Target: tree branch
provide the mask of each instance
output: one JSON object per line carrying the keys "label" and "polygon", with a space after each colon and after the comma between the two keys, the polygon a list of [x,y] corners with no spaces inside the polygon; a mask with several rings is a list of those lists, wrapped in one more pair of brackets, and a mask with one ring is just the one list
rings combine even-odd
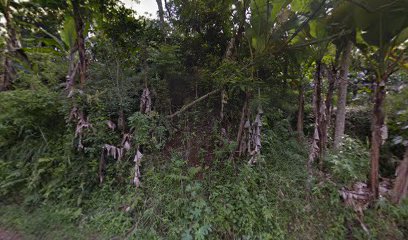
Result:
{"label": "tree branch", "polygon": [[199,98],[188,104],[183,106],[181,109],[170,115],[167,115],[166,118],[172,119],[174,117],[184,112],[188,109],[190,108],[197,103],[202,102],[200,101],[204,100],[210,96],[215,94],[219,92],[220,90],[221,89],[216,89],[204,95]]}

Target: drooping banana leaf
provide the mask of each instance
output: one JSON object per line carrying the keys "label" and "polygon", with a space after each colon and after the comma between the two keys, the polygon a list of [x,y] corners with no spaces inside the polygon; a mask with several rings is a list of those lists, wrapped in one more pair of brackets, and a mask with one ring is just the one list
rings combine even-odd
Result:
{"label": "drooping banana leaf", "polygon": [[67,17],[66,17],[64,22],[63,27],[60,32],[60,35],[62,40],[69,49],[72,49],[74,46],[77,38],[77,34],[75,28],[75,22],[73,17],[69,16]]}

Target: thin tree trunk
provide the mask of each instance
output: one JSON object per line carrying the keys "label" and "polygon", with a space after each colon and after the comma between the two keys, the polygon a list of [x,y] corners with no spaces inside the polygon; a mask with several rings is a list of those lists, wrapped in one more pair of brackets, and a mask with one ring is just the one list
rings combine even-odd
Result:
{"label": "thin tree trunk", "polygon": [[328,130],[330,126],[331,118],[331,111],[333,95],[334,91],[335,81],[335,71],[333,67],[331,70],[327,69],[328,83],[329,83],[326,97],[325,102],[324,112],[322,113],[321,120],[321,158],[324,158],[324,155],[327,149],[328,139]]}
{"label": "thin tree trunk", "polygon": [[99,169],[98,171],[99,181],[100,184],[101,186],[104,180],[104,173],[106,166],[106,152],[105,148],[103,148],[100,158],[99,165]]}
{"label": "thin tree trunk", "polygon": [[403,160],[398,167],[396,172],[397,178],[396,178],[392,194],[392,201],[397,204],[401,203],[403,199],[407,197],[408,189],[408,146],[405,151],[404,157]]}
{"label": "thin tree trunk", "polygon": [[343,52],[340,64],[340,72],[338,90],[338,98],[336,115],[335,130],[333,148],[337,150],[342,142],[343,136],[344,138],[345,122],[346,109],[347,91],[348,81],[347,77],[348,75],[351,58],[352,42],[348,40],[346,47]]}
{"label": "thin tree trunk", "polygon": [[[248,108],[249,108],[248,104],[249,100],[249,95],[247,91],[245,94],[245,99],[241,114],[240,123],[237,136],[237,150],[240,156],[241,154],[241,148],[243,137],[245,122],[245,117],[247,116],[248,112]],[[235,155],[234,152],[233,155]]]}
{"label": "thin tree trunk", "polygon": [[232,37],[228,43],[227,50],[226,49],[225,59],[229,59],[232,58],[233,54],[233,52],[235,44],[235,37]]}
{"label": "thin tree trunk", "polygon": [[307,186],[308,194],[311,190],[311,183],[313,175],[313,170],[312,165],[315,159],[320,156],[321,149],[320,148],[321,137],[320,130],[320,124],[321,120],[320,116],[321,112],[321,79],[320,75],[321,67],[321,60],[316,61],[316,69],[314,77],[314,83],[313,102],[314,124],[314,130],[312,142],[309,153],[307,164],[307,169],[308,175]]}
{"label": "thin tree trunk", "polygon": [[5,56],[4,59],[4,72],[2,82],[0,87],[0,91],[4,91],[9,90],[13,81],[15,77],[15,72],[12,61],[11,60],[8,56]]}
{"label": "thin tree trunk", "polygon": [[316,107],[317,115],[315,115],[316,119],[317,123],[318,121],[317,127],[319,138],[318,144],[319,148],[318,149],[319,167],[321,170],[323,167],[323,163],[325,151],[325,139],[327,134],[325,132],[326,126],[325,105],[323,104],[322,91],[322,65],[321,61],[317,61],[316,72],[316,78],[315,76],[316,84]]}
{"label": "thin tree trunk", "polygon": [[163,33],[165,33],[164,26],[165,28],[164,12],[163,7],[162,0],[156,0],[157,5],[158,7],[158,11],[160,23],[160,29],[161,29]]}
{"label": "thin tree trunk", "polygon": [[375,92],[374,105],[372,119],[372,127],[371,131],[372,133],[371,140],[370,163],[370,171],[369,186],[375,200],[379,198],[379,168],[380,150],[382,143],[382,129],[384,125],[385,114],[384,111],[384,101],[386,96],[385,87],[386,79],[387,78],[376,80]]}
{"label": "thin tree trunk", "polygon": [[5,1],[5,5],[2,12],[4,16],[6,28],[7,37],[6,38],[6,53],[4,57],[4,69],[3,80],[0,86],[0,91],[4,91],[9,89],[14,81],[16,76],[16,72],[11,58],[15,55],[15,51],[20,48],[20,44],[17,38],[17,33],[13,22],[12,17],[10,6],[10,0]]}
{"label": "thin tree trunk", "polygon": [[[227,103],[226,96],[226,92],[224,88],[221,92],[221,102],[220,100],[221,104],[220,117],[220,122],[223,122],[224,116],[224,112],[225,104]],[[197,99],[197,95],[196,93],[196,97]]]}
{"label": "thin tree trunk", "polygon": [[[238,16],[240,20],[238,23],[238,27],[237,31],[231,38],[228,44],[225,54],[224,58],[227,59],[233,60],[234,58],[234,53],[236,52],[240,42],[242,39],[244,30],[244,26],[246,21],[246,12],[249,6],[249,0],[244,0],[242,3],[242,10],[238,15]],[[224,114],[224,110],[226,102],[225,98],[226,94],[226,92],[224,88],[223,88],[221,92],[221,108],[220,112],[221,124],[223,123]],[[253,61],[253,54],[251,48],[251,57]],[[244,105],[248,103],[246,98]],[[243,134],[242,133],[238,133],[238,136]],[[241,127],[238,128],[241,129]]]}
{"label": "thin tree trunk", "polygon": [[73,48],[75,49],[70,50],[69,61],[69,67],[68,72],[66,78],[66,89],[69,91],[71,91],[74,85],[75,81],[75,76],[77,72],[79,64],[79,62],[75,63],[75,59],[76,47]]}
{"label": "thin tree trunk", "polygon": [[77,44],[79,56],[79,66],[80,80],[80,84],[81,88],[83,88],[86,81],[86,72],[87,68],[86,64],[85,43],[85,38],[84,34],[85,26],[83,19],[83,17],[81,11],[81,5],[82,1],[80,0],[71,0],[72,2],[74,15],[75,27],[77,35]]}
{"label": "thin tree trunk", "polygon": [[302,83],[301,82],[299,88],[298,105],[297,124],[297,129],[298,139],[299,141],[303,140],[304,134],[304,87]]}
{"label": "thin tree trunk", "polygon": [[117,92],[120,104],[119,109],[119,115],[117,125],[118,123],[118,129],[123,132],[122,133],[123,135],[126,131],[126,124],[124,111],[123,106],[124,106],[123,102],[122,91],[121,85],[119,80],[120,78],[120,63],[118,59],[116,62],[116,75],[115,80],[116,78],[116,84]]}
{"label": "thin tree trunk", "polygon": [[240,123],[238,130],[237,137],[237,146],[235,150],[231,152],[229,159],[229,160],[233,160],[236,155],[236,153],[240,153],[238,154],[241,155],[242,143],[244,133],[245,121],[245,117],[247,116],[249,108],[249,96],[247,91],[246,94],[244,104],[242,108],[241,114]]}
{"label": "thin tree trunk", "polygon": [[122,133],[123,135],[126,131],[126,124],[124,111],[121,106],[121,109],[119,111],[118,124],[118,128]]}

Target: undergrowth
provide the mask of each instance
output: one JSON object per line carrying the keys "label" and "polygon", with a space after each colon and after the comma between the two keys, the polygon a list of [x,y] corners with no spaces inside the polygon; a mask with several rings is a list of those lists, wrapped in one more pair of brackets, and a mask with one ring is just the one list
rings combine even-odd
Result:
{"label": "undergrowth", "polygon": [[1,208],[1,225],[21,231],[30,238],[53,239],[66,237],[72,239],[90,238],[95,236],[99,239],[109,239],[115,237],[134,239],[344,239],[404,239],[407,235],[407,221],[408,211],[407,204],[396,207],[384,201],[374,210],[368,210],[363,220],[369,230],[369,235],[362,229],[353,210],[346,208],[342,203],[337,192],[338,187],[329,182],[321,181],[316,177],[311,197],[307,198],[305,187],[306,180],[305,161],[307,154],[304,147],[299,145],[289,133],[285,135],[269,130],[264,133],[263,155],[255,166],[248,166],[244,160],[230,161],[220,158],[215,160],[209,165],[203,160],[198,166],[190,166],[178,152],[173,152],[169,159],[161,155],[152,154],[143,159],[142,166],[142,185],[138,189],[128,184],[118,184],[116,178],[108,178],[104,184],[90,192],[82,202],[47,200],[35,208],[27,203],[23,209],[11,204]]}
{"label": "undergrowth", "polygon": [[[247,165],[247,159],[228,160],[235,143],[223,140],[214,129],[198,140],[198,132],[186,133],[191,139],[205,142],[207,138],[214,142],[214,148],[210,149],[204,143],[198,147],[194,162],[188,161],[182,147],[164,151],[170,133],[165,121],[157,115],[146,116],[135,113],[130,118],[130,122],[138,134],[134,138],[135,143],[143,147],[141,186],[137,188],[131,183],[134,172],[133,151],[129,151],[120,162],[110,158],[106,160],[105,180],[101,185],[98,181],[98,170],[101,148],[105,143],[117,145],[122,138],[104,125],[105,118],[93,125],[94,131],[83,139],[86,148],[81,152],[74,148],[76,139],[73,133],[73,126],[59,128],[67,122],[57,110],[60,103],[58,96],[25,92],[18,95],[8,95],[3,99],[6,105],[16,102],[21,104],[10,106],[9,111],[0,115],[2,122],[0,129],[1,140],[0,147],[3,151],[0,155],[0,191],[2,204],[0,226],[17,230],[29,239],[85,239],[95,237],[99,239],[123,238],[136,239],[350,239],[382,238],[403,239],[407,236],[407,204],[396,207],[384,201],[375,208],[367,211],[363,220],[370,232],[363,231],[354,211],[344,206],[338,194],[339,185],[348,185],[356,181],[364,181],[368,170],[368,156],[366,146],[347,136],[341,151],[328,154],[326,165],[329,174],[333,176],[333,181],[327,181],[316,173],[311,194],[307,194],[306,187],[307,173],[306,169],[307,147],[298,143],[294,134],[289,131],[289,122],[282,117],[274,120],[272,126],[265,121],[262,139],[262,154],[254,166]],[[43,114],[32,114],[29,119],[18,113],[32,110]],[[91,115],[104,110],[95,106],[89,109]],[[188,146],[188,138],[181,134],[182,145]],[[29,106],[31,99],[35,99],[35,109]],[[56,128],[47,128],[51,124]]]}

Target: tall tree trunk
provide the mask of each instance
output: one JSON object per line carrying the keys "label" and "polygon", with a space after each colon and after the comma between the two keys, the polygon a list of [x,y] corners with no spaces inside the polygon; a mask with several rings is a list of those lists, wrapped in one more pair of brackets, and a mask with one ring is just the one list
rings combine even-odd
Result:
{"label": "tall tree trunk", "polygon": [[406,197],[407,197],[408,189],[408,146],[405,151],[404,157],[403,160],[398,167],[396,172],[397,178],[396,178],[392,194],[392,201],[397,204],[401,203],[402,200]]}
{"label": "tall tree trunk", "polygon": [[160,23],[160,28],[163,33],[165,33],[164,26],[165,28],[164,12],[163,7],[162,0],[156,0],[157,5],[158,7],[158,11]]}
{"label": "tall tree trunk", "polygon": [[233,158],[238,151],[238,155],[240,155],[242,154],[241,149],[242,141],[246,141],[243,139],[244,129],[244,128],[246,120],[245,118],[247,117],[249,108],[249,99],[250,99],[248,91],[246,91],[245,95],[245,99],[241,114],[240,123],[238,130],[237,137],[237,147],[235,152],[233,152],[232,157]]}
{"label": "tall tree trunk", "polygon": [[320,74],[321,60],[316,61],[316,69],[314,77],[313,103],[314,126],[314,130],[312,143],[309,154],[309,158],[307,167],[309,173],[309,177],[311,177],[312,171],[312,164],[315,159],[320,156],[321,148],[320,144],[321,140],[321,132],[320,128],[321,118],[321,110],[322,104],[321,100],[322,90],[322,86]]}
{"label": "tall tree trunk", "polygon": [[11,1],[7,0],[4,5],[2,11],[5,21],[7,38],[6,36],[6,53],[4,57],[4,69],[3,80],[0,86],[0,91],[8,90],[15,79],[16,75],[15,69],[13,65],[12,57],[15,55],[15,51],[21,47],[19,42],[17,38],[17,33],[13,22],[10,5]]}
{"label": "tall tree trunk", "polygon": [[325,150],[325,141],[324,143],[327,134],[325,132],[326,126],[325,105],[323,104],[322,91],[322,64],[320,60],[317,63],[315,77],[315,84],[316,84],[315,88],[316,106],[316,110],[315,110],[317,114],[315,116],[317,123],[317,128],[319,136],[318,147],[319,145],[318,155],[317,155],[319,159],[319,168],[322,169],[323,167],[323,162]]}
{"label": "tall tree trunk", "polygon": [[313,174],[313,170],[312,165],[315,159],[320,156],[321,149],[320,148],[321,137],[320,128],[320,124],[321,120],[320,116],[321,112],[321,87],[322,89],[321,82],[321,78],[320,74],[321,68],[321,62],[319,59],[316,63],[316,69],[314,77],[314,84],[313,101],[314,125],[314,130],[312,142],[309,153],[307,164],[308,177],[307,184],[307,189],[309,193],[311,189],[311,182]]}
{"label": "tall tree trunk", "polygon": [[346,47],[343,52],[340,64],[340,72],[338,90],[338,98],[336,115],[335,130],[333,148],[337,150],[342,142],[343,136],[344,138],[345,122],[346,106],[348,81],[347,77],[348,75],[351,58],[352,42],[348,40]]}
{"label": "tall tree trunk", "polygon": [[71,94],[71,91],[75,83],[75,76],[77,72],[79,64],[78,62],[75,62],[76,47],[73,47],[75,48],[70,50],[69,59],[69,65],[68,72],[66,78],[66,88]]}
{"label": "tall tree trunk", "polygon": [[379,168],[380,150],[382,143],[382,130],[384,126],[385,113],[384,112],[384,101],[386,96],[385,87],[387,78],[385,77],[376,81],[375,92],[374,105],[373,109],[371,133],[372,133],[371,139],[370,162],[370,171],[369,186],[375,200],[379,198]]}
{"label": "tall tree trunk", "polygon": [[303,139],[304,135],[304,87],[302,83],[302,81],[299,86],[298,106],[297,121],[297,128],[298,140],[300,141]]}
{"label": "tall tree trunk", "polygon": [[80,85],[82,89],[86,81],[86,73],[87,67],[86,63],[85,42],[85,38],[84,34],[85,26],[81,10],[81,5],[83,5],[83,1],[81,0],[70,0],[72,1],[74,17],[76,33],[77,33],[77,44],[79,56],[79,65],[80,81]]}
{"label": "tall tree trunk", "polygon": [[321,118],[321,125],[320,123],[321,129],[321,158],[322,160],[327,149],[328,139],[328,130],[330,126],[331,118],[331,112],[332,102],[336,78],[335,77],[335,71],[334,66],[331,70],[326,68],[327,72],[328,82],[329,83],[326,97],[325,102],[324,109],[322,109]]}
{"label": "tall tree trunk", "polygon": [[[238,23],[238,28],[235,34],[233,34],[233,35],[228,43],[224,58],[224,59],[228,59],[233,60],[234,58],[234,54],[237,50],[238,46],[242,39],[244,30],[244,26],[246,22],[246,13],[249,6],[249,0],[244,0],[242,3],[242,7],[241,12],[238,12],[237,17],[240,19]],[[221,121],[221,125],[225,125],[223,124],[224,114],[224,110],[226,102],[226,92],[224,88],[223,88],[221,92],[221,108],[220,113]],[[242,114],[244,114],[244,108],[248,108],[247,107],[249,101],[248,97],[248,93],[245,93],[246,97]],[[237,139],[242,137],[242,133],[238,132],[238,136]],[[251,50],[251,57],[253,60],[253,54]],[[241,121],[240,124],[239,131],[241,131]],[[240,140],[239,139],[238,144],[238,148],[240,145]],[[233,152],[232,156],[235,154]],[[225,130],[225,127],[222,128]]]}

